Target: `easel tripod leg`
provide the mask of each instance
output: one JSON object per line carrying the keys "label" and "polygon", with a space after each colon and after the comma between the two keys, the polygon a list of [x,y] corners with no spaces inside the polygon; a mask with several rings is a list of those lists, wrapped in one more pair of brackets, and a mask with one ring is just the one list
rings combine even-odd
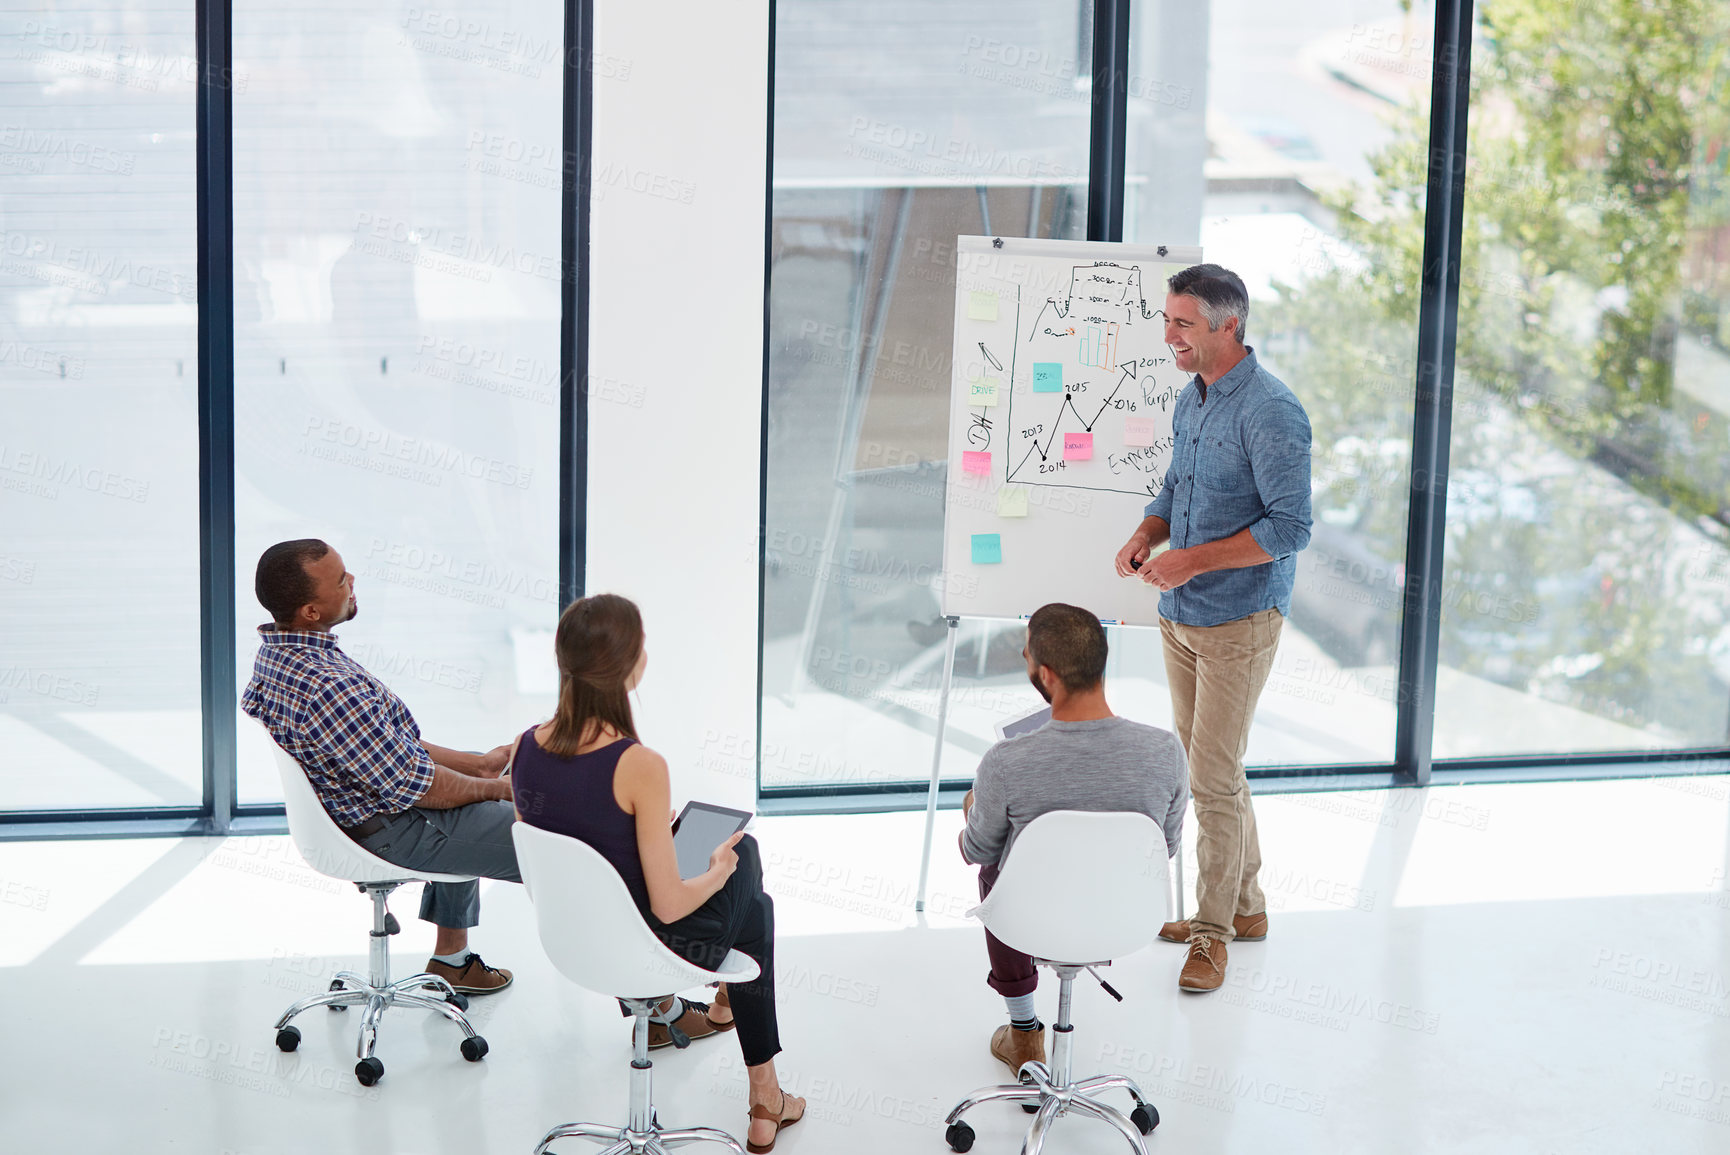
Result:
{"label": "easel tripod leg", "polygon": [[925,907],[933,835],[946,726],[948,703],[953,674],[959,617],[950,615],[947,619],[946,644],[943,677],[940,692],[932,766],[928,792],[921,864],[916,899],[916,911],[922,912]]}

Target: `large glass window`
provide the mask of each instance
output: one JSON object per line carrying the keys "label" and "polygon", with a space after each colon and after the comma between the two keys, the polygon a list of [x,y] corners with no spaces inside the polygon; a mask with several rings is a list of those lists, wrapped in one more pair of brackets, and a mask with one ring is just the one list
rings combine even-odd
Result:
{"label": "large glass window", "polygon": [[[1080,238],[1086,226],[1091,4],[1073,1],[999,5],[987,21],[960,21],[942,5],[868,5],[793,0],[777,5],[763,722],[761,780],[764,787],[914,779],[928,773],[945,631],[933,582],[941,564],[956,235],[967,234]],[[1014,630],[968,622],[963,628],[949,741],[959,767],[990,744],[992,725],[1010,706],[992,687],[1029,697]]]}
{"label": "large glass window", "polygon": [[[1306,406],[1314,434],[1312,542],[1300,555],[1291,611],[1273,670],[1259,703],[1246,761],[1253,765],[1392,761],[1409,464],[1431,43],[1427,28],[1395,0],[1294,5],[1273,0],[1220,0],[1204,8],[1162,0],[1136,6],[1130,74],[1126,240],[1202,246],[1204,258],[1239,272],[1252,295],[1247,337],[1261,364],[1290,386]],[[1405,206],[1419,224],[1412,236],[1388,236],[1377,223],[1386,211],[1379,182],[1387,171],[1406,172],[1416,162],[1420,180]],[[1157,637],[1131,636],[1136,668],[1165,687]]]}
{"label": "large glass window", "polygon": [[[234,16],[236,69],[247,81],[235,98],[237,559],[240,679],[248,678],[264,613],[250,595],[257,556],[274,540],[314,536],[330,541],[355,575],[360,616],[337,632],[345,649],[395,689],[413,709],[429,741],[485,749],[550,709],[556,687],[550,647],[557,600],[562,17],[559,5],[473,0],[443,10],[383,3],[237,4]],[[246,802],[281,796],[262,729],[242,716],[239,797]]]}
{"label": "large glass window", "polygon": [[[1437,757],[1722,746],[1730,719],[1730,534],[1730,262],[1724,241],[1730,206],[1725,160],[1730,131],[1724,51],[1730,19],[1722,5],[1687,3],[1657,7],[1596,0],[1567,5],[1489,0],[1478,5],[1466,198],[1436,747]],[[1386,185],[1396,197],[1411,183],[1402,173]]]}
{"label": "large glass window", "polygon": [[198,505],[193,9],[189,3],[138,0],[93,8],[6,2],[0,10],[0,361],[0,811],[196,805],[202,797]]}
{"label": "large glass window", "polygon": [[[1004,229],[1002,199],[1019,198],[1007,219],[1036,236],[1082,236],[1091,41],[1089,8],[1024,3],[989,33],[949,32],[933,14],[923,34],[902,20],[851,27],[833,6],[782,5],[778,33],[767,604],[762,782],[765,787],[923,777],[945,638],[929,580],[939,567],[953,234]],[[1407,162],[1404,133],[1425,127],[1430,50],[1396,0],[1294,7],[1258,0],[1196,6],[1153,1],[1135,6],[1128,91],[1125,240],[1203,247],[1206,258],[1238,269],[1252,290],[1251,342],[1262,360],[1303,396],[1316,431],[1316,535],[1300,561],[1299,593],[1249,748],[1253,764],[1383,763],[1392,759],[1416,324],[1417,249],[1386,273],[1402,290],[1377,296],[1362,274],[1387,248],[1376,232],[1378,172]],[[970,621],[961,627],[950,743],[962,764],[991,743],[993,722],[1034,700],[1019,658],[1018,629]],[[1169,702],[1156,632],[1113,629],[1113,703],[1124,715],[1169,724]],[[1055,189],[994,187],[948,158],[1033,156],[1054,131],[1069,151],[1050,154],[1078,175]],[[1047,215],[1053,194],[1077,206],[1065,217]],[[1386,67],[1365,49],[1398,41]],[[940,196],[952,207],[939,215],[919,210]]]}
{"label": "large glass window", "polygon": [[[235,408],[239,663],[244,682],[256,647],[252,568],[265,545],[288,537],[326,537],[356,573],[361,612],[342,644],[407,698],[435,742],[487,747],[552,707],[558,516],[562,8],[513,0],[466,0],[455,8],[246,0],[234,13]],[[1445,192],[1466,198],[1434,753],[1436,758],[1716,748],[1730,744],[1730,210],[1723,5],[1480,0],[1474,33],[1469,162]],[[907,783],[927,774],[946,630],[938,611],[956,234],[1082,238],[1088,193],[1092,0],[1019,0],[990,9],[784,0],[777,5],[761,776],[764,788]],[[127,0],[84,8],[0,3],[0,672],[0,812],[194,805],[201,800],[194,5]],[[1201,248],[1245,277],[1251,292],[1250,344],[1305,402],[1315,431],[1315,529],[1248,751],[1252,766],[1381,763],[1393,757],[1419,296],[1429,179],[1430,13],[1403,0],[1139,0],[1131,7],[1124,239]],[[1031,704],[1012,624],[966,621],[960,631],[946,770],[965,775],[1004,716]],[[1113,706],[1133,718],[1170,722],[1159,643],[1152,630],[1113,630]],[[239,718],[241,802],[279,797],[263,733]]]}

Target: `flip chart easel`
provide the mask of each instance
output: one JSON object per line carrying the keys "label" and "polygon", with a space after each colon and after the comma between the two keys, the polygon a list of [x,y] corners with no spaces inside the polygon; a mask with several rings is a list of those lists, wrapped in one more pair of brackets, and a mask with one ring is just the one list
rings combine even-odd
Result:
{"label": "flip chart easel", "polygon": [[1176,368],[1163,332],[1166,277],[1202,260],[1201,249],[1114,243],[958,236],[942,598],[947,630],[916,909],[924,911],[956,641],[961,616],[1016,621],[1052,600],[1084,605],[1107,625],[1157,625],[1157,599],[1141,581],[1117,577],[1109,562],[1161,487],[1173,447],[1171,412],[1188,378]]}

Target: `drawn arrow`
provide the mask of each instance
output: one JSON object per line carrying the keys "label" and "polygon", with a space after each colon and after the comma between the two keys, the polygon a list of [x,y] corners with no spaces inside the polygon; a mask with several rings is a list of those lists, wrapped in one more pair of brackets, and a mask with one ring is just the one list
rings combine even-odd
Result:
{"label": "drawn arrow", "polygon": [[1095,423],[1099,420],[1125,382],[1134,377],[1134,366],[1125,366],[1124,373],[1110,395],[1106,399],[1092,422],[1084,423],[1086,431],[1091,432]]}
{"label": "drawn arrow", "polygon": [[983,341],[978,343],[983,356],[990,365],[996,370],[1001,372],[1003,368],[1001,364],[991,353],[986,347]]}

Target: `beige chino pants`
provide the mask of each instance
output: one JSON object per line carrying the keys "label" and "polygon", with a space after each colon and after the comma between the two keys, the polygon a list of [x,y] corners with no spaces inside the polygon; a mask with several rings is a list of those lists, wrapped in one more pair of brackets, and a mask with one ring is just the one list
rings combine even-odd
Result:
{"label": "beige chino pants", "polygon": [[1264,913],[1267,905],[1257,878],[1261,863],[1256,824],[1242,761],[1256,706],[1272,665],[1284,617],[1272,608],[1208,628],[1160,621],[1176,732],[1188,756],[1192,798],[1198,826],[1197,909],[1190,921],[1192,935],[1205,934],[1227,943],[1235,937],[1231,917]]}

